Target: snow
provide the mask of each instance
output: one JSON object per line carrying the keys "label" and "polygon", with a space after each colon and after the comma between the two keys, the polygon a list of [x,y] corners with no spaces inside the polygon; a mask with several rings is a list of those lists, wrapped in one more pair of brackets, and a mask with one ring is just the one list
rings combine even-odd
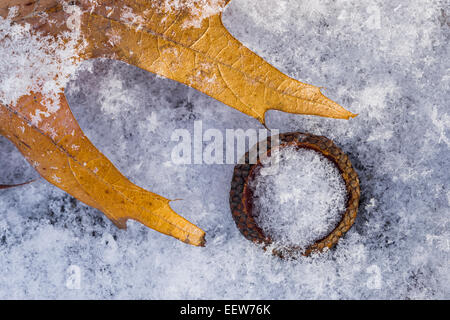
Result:
{"label": "snow", "polygon": [[223,11],[224,7],[224,0],[165,0],[160,3],[156,3],[158,10],[161,10],[163,12],[180,12],[182,11],[187,12],[193,17],[184,22],[184,27],[189,28],[191,27],[198,28],[200,27],[203,20],[209,17],[217,14]]}
{"label": "snow", "polygon": [[37,110],[34,115],[30,115],[34,125],[38,125],[43,116],[48,117],[59,109],[60,93],[62,93],[70,78],[76,71],[78,67],[77,59],[79,50],[83,48],[83,43],[80,35],[79,22],[81,11],[74,6],[69,6],[65,9],[70,15],[67,20],[67,25],[71,31],[66,31],[56,39],[49,36],[45,36],[35,31],[27,24],[23,25],[12,23],[11,19],[17,15],[18,7],[11,7],[7,19],[0,17],[0,62],[0,72],[1,76],[0,89],[0,103],[7,105],[15,105],[20,97],[35,92],[43,93],[45,110]]}
{"label": "snow", "polygon": [[[167,197],[184,199],[171,204],[176,211],[205,230],[208,242],[205,248],[192,247],[130,221],[127,231],[119,230],[99,212],[84,205],[42,180],[22,187],[0,191],[0,298],[95,298],[118,299],[128,298],[169,299],[195,298],[264,299],[448,299],[450,290],[449,262],[450,258],[450,190],[449,113],[448,6],[445,1],[355,0],[278,0],[287,11],[254,9],[272,3],[265,0],[233,0],[224,12],[224,23],[232,34],[275,66],[296,79],[327,88],[324,93],[359,116],[349,121],[288,114],[271,110],[267,115],[267,125],[282,132],[303,131],[329,137],[349,155],[361,180],[361,204],[355,224],[333,250],[287,262],[274,257],[248,241],[239,233],[230,214],[228,196],[234,165],[176,165],[171,162],[171,152],[176,143],[169,140],[174,129],[187,129],[193,134],[193,120],[203,120],[203,129],[263,128],[257,121],[188,87],[118,62],[99,60],[82,63],[77,76],[66,86],[69,103],[82,128],[98,148],[134,183]],[[0,137],[0,183],[19,183],[37,177],[33,170],[6,139]],[[122,85],[110,80],[112,74]],[[108,107],[102,105],[109,94]],[[123,97],[116,97],[118,89]]]}
{"label": "snow", "polygon": [[252,190],[255,220],[265,234],[270,236],[277,246],[298,246],[303,249],[328,235],[337,225],[345,210],[347,194],[344,181],[334,163],[316,151],[308,149],[298,149],[292,146],[272,151],[271,158],[277,159],[265,166],[270,167],[275,166],[278,172],[265,175],[259,174],[249,183]]}

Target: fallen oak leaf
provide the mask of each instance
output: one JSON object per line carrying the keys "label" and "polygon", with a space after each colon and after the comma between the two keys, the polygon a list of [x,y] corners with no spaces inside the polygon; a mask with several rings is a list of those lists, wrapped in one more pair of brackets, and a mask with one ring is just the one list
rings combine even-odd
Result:
{"label": "fallen oak leaf", "polygon": [[[82,35],[87,43],[81,54],[84,59],[95,58],[110,58],[120,60],[143,69],[188,85],[264,123],[265,112],[271,109],[294,113],[344,119],[348,119],[356,116],[322,94],[319,87],[303,83],[287,76],[247,48],[230,34],[223,24],[221,18],[221,12],[230,0],[184,0],[179,3],[207,3],[217,6],[217,13],[203,19],[199,27],[190,25],[197,20],[200,8],[193,9],[189,6],[182,6],[173,12],[165,12],[165,2],[160,0],[123,0],[119,2],[111,0],[80,0],[67,2],[77,3],[82,10],[80,14],[80,26]],[[60,33],[65,27],[67,16],[62,5],[56,0],[37,1],[33,0],[8,0],[10,1],[27,2],[29,8],[15,18],[16,21],[28,21],[37,29],[50,33]],[[46,19],[41,18],[38,12],[44,12],[60,23],[49,24]],[[30,3],[35,3],[37,7],[32,7]],[[59,25],[55,30],[54,24]]]}
{"label": "fallen oak leaf", "polygon": [[[37,92],[22,96],[13,104],[0,104],[0,133],[13,142],[19,150],[45,179],[85,203],[103,212],[120,228],[126,228],[126,221],[132,218],[151,228],[192,245],[201,246],[205,245],[205,232],[175,213],[170,206],[170,200],[135,186],[116,169],[90,142],[79,127],[66,101],[63,91],[56,98],[53,94],[59,90],[53,90],[46,94]],[[38,44],[37,49],[42,50],[36,58],[49,63],[45,46],[52,50],[55,44],[44,41],[42,46]],[[58,2],[55,7],[48,8],[47,12],[52,12],[56,20],[70,18],[66,12],[60,10]],[[68,33],[63,22],[59,27],[42,33],[51,35],[57,30],[57,35],[63,30]],[[27,21],[35,19],[34,14],[27,14]],[[16,43],[13,42],[11,55],[15,54]],[[10,30],[22,34],[27,29]],[[36,5],[46,5],[46,1],[36,2]],[[15,33],[10,36],[15,40]],[[58,64],[56,70],[62,67]],[[58,85],[57,81],[51,85]]]}
{"label": "fallen oak leaf", "polygon": [[[73,15],[66,10],[68,1],[44,0],[8,0],[0,10],[2,16],[10,15],[12,5],[20,8],[11,18],[17,23],[28,23],[41,33],[58,36],[69,29],[69,24],[78,22],[84,42],[80,41],[79,55],[84,59],[103,57],[118,59],[191,86],[263,122],[265,113],[269,109],[347,119],[354,115],[322,95],[319,88],[299,82],[285,75],[246,48],[229,34],[222,23],[220,13],[214,14],[202,20],[200,27],[189,26],[199,13],[183,7],[174,13],[167,13],[161,7],[162,1],[126,0],[120,1],[121,6],[111,0],[89,0],[73,1],[82,9],[72,22]],[[140,188],[128,181],[86,138],[76,122],[62,92],[57,107],[49,111],[45,102],[46,98],[41,92],[24,96],[12,105],[0,105],[0,132],[13,142],[44,178],[87,204],[102,211],[120,227],[125,227],[127,218],[135,219],[156,230],[195,245],[204,245],[204,232],[173,212],[169,205],[169,200]],[[216,1],[224,6],[229,1]]]}
{"label": "fallen oak leaf", "polygon": [[257,119],[264,124],[266,111],[272,109],[294,113],[346,119],[356,116],[322,94],[319,87],[302,83],[285,75],[244,46],[229,33],[222,23],[221,13],[215,14],[203,20],[199,28],[187,27],[195,17],[188,9],[181,10],[175,15],[168,15],[161,12],[159,7],[149,7],[147,0],[121,1],[137,18],[126,25],[123,21],[124,8],[107,12],[104,8],[112,1],[103,0],[99,6],[95,6],[90,13],[83,16],[82,30],[89,44],[85,54],[90,57],[107,57],[121,60],[127,63],[188,85],[240,111]]}
{"label": "fallen oak leaf", "polygon": [[200,229],[175,213],[170,207],[169,200],[134,185],[117,170],[110,161],[95,148],[84,134],[72,114],[63,93],[60,98],[60,107],[51,118],[46,118],[37,125],[33,125],[31,120],[26,116],[28,112],[42,107],[42,95],[23,96],[18,102],[22,107],[20,113],[8,106],[0,107],[0,133],[12,141],[29,162],[33,164],[35,168],[43,178],[85,203],[103,212],[120,228],[126,228],[126,219],[134,219],[151,228],[192,245],[201,246],[205,244],[205,233]]}

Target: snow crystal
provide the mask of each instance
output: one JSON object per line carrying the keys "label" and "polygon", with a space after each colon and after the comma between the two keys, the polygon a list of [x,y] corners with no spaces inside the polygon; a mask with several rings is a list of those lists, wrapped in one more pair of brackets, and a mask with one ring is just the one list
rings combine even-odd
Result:
{"label": "snow crystal", "polygon": [[42,116],[49,117],[51,113],[56,112],[59,108],[60,95],[63,91],[65,86],[77,69],[78,51],[83,47],[79,27],[80,9],[75,6],[69,6],[65,9],[70,15],[67,20],[67,25],[71,31],[66,31],[56,38],[51,36],[46,36],[33,30],[29,24],[19,24],[12,22],[18,9],[14,6],[6,19],[0,17],[0,71],[0,103],[6,105],[15,105],[20,97],[36,92],[42,92],[45,110],[37,110],[35,114],[31,116],[33,124],[37,125],[42,120]]}
{"label": "snow crystal", "polygon": [[164,0],[160,3],[158,3],[158,9],[164,12],[168,12],[187,11],[192,17],[191,19],[184,22],[184,27],[188,28],[189,27],[199,28],[203,20],[211,16],[218,14],[223,11],[224,7],[224,0]]}
{"label": "snow crystal", "polygon": [[124,6],[120,9],[122,10],[120,18],[121,21],[126,24],[132,26],[136,26],[136,30],[138,31],[142,29],[142,28],[145,23],[145,18],[133,12],[133,9],[127,6]]}
{"label": "snow crystal", "polygon": [[268,234],[279,246],[298,246],[303,249],[329,234],[339,222],[345,209],[347,195],[344,182],[338,169],[333,162],[314,150],[294,147],[292,146],[272,151],[271,158],[277,159],[269,165],[276,166],[278,173],[266,175],[259,174],[251,181],[250,186],[253,192],[255,220],[267,236]]}

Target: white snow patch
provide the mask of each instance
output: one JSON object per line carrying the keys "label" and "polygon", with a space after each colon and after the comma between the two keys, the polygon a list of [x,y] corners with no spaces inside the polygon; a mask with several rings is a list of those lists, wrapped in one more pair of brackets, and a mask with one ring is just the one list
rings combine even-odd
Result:
{"label": "white snow patch", "polygon": [[314,150],[292,147],[287,147],[272,153],[272,158],[278,153],[276,159],[278,167],[278,173],[273,175],[257,175],[254,181],[251,181],[251,186],[254,191],[255,219],[266,235],[270,235],[273,240],[281,245],[298,245],[303,248],[326,236],[339,222],[344,211],[347,196],[344,182],[337,167],[328,159]]}
{"label": "white snow patch", "polygon": [[59,109],[60,96],[71,75],[75,73],[78,63],[78,52],[83,46],[80,34],[79,25],[80,9],[70,5],[66,11],[71,14],[67,21],[68,26],[72,32],[65,32],[56,37],[48,36],[33,30],[29,24],[19,25],[11,20],[16,14],[14,9],[10,11],[8,18],[0,18],[0,63],[0,103],[6,105],[16,105],[20,97],[34,93],[41,93],[44,99],[43,104],[46,110],[38,110],[32,116],[33,124],[37,125],[42,120],[41,116],[48,117]]}
{"label": "white snow patch", "polygon": [[199,28],[203,20],[212,16],[218,14],[223,11],[224,7],[224,0],[164,0],[158,9],[165,13],[181,11],[188,11],[193,18],[184,22],[183,26],[186,28],[194,27],[195,28]]}
{"label": "white snow patch", "polygon": [[130,26],[135,26],[137,31],[141,30],[146,21],[144,17],[134,12],[133,9],[127,6],[123,6],[122,11],[120,18],[121,21],[126,24]]}

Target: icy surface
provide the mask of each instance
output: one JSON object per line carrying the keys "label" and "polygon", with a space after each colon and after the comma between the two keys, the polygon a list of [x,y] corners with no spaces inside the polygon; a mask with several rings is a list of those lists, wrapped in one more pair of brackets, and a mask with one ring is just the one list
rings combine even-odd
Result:
{"label": "icy surface", "polygon": [[[274,298],[278,299],[319,298],[343,299],[354,298],[450,298],[449,260],[450,256],[450,183],[449,82],[449,10],[447,1],[315,0],[278,0],[276,7],[271,0],[233,0],[224,13],[224,23],[237,38],[290,76],[315,85],[327,87],[326,94],[359,116],[349,121],[288,114],[272,111],[267,114],[267,125],[281,131],[304,131],[329,137],[349,155],[360,177],[362,198],[356,223],[334,249],[323,254],[287,263],[267,254],[243,238],[235,226],[227,204],[233,165],[172,165],[170,155],[175,144],[169,139],[175,128],[193,129],[193,120],[202,120],[204,128],[263,128],[257,121],[192,89],[121,63],[102,60],[84,63],[77,78],[66,87],[70,105],[86,134],[125,174],[138,184],[167,197],[185,199],[173,203],[174,209],[206,231],[208,243],[205,248],[192,247],[131,222],[127,231],[118,230],[99,212],[84,205],[42,180],[20,188],[0,191],[0,298],[7,298]],[[0,137],[0,175],[2,183],[18,183],[33,177],[34,173],[5,139]],[[80,283],[70,281],[80,275]]]}
{"label": "icy surface", "polygon": [[256,222],[267,236],[271,237],[276,246],[298,246],[303,249],[329,234],[336,226],[340,220],[345,209],[347,195],[344,182],[339,170],[334,163],[319,153],[311,149],[297,148],[292,146],[277,150],[273,150],[271,154],[272,161],[264,167],[277,168],[276,172],[265,174],[261,170],[250,183],[253,196],[253,212]]}

